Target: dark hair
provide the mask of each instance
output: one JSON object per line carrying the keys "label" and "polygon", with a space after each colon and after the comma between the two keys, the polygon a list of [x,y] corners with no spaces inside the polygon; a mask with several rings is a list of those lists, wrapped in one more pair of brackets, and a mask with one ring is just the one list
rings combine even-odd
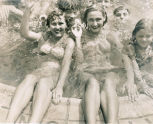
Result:
{"label": "dark hair", "polygon": [[121,10],[127,10],[127,11],[130,15],[130,12],[128,8],[124,8],[126,7],[122,5],[123,6],[120,6],[115,9],[114,8],[113,14],[116,15],[118,11],[119,12]]}
{"label": "dark hair", "polygon": [[83,20],[86,25],[87,25],[87,18],[89,13],[93,11],[99,11],[103,14],[102,15],[105,19],[103,23],[103,27],[107,22],[107,14],[105,10],[101,7],[97,6],[92,6],[90,7],[85,10]]}
{"label": "dark hair", "polygon": [[81,0],[58,0],[57,5],[58,8],[64,12],[67,11],[80,10],[81,8]]}
{"label": "dark hair", "polygon": [[134,42],[136,40],[136,36],[137,32],[138,32],[142,29],[148,29],[153,32],[153,20],[149,19],[142,19],[138,21],[132,33],[132,41]]}
{"label": "dark hair", "polygon": [[63,12],[59,10],[54,10],[56,11],[53,11],[48,15],[47,20],[47,24],[45,24],[49,27],[50,26],[50,22],[55,20],[57,16],[59,19],[60,16],[64,16]]}

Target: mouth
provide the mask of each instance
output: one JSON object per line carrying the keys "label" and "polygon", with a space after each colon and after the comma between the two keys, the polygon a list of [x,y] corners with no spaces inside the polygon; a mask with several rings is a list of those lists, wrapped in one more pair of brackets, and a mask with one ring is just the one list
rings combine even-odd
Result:
{"label": "mouth", "polygon": [[97,27],[92,27],[92,29],[96,30],[100,28],[96,26]]}
{"label": "mouth", "polygon": [[58,34],[62,32],[62,30],[55,30],[54,32]]}

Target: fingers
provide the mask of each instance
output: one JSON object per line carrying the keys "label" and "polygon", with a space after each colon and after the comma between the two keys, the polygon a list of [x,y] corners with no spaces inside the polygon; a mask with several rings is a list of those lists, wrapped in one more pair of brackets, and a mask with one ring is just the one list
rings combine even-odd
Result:
{"label": "fingers", "polygon": [[135,85],[134,86],[128,89],[128,96],[130,101],[132,102],[136,101],[139,95],[139,94]]}
{"label": "fingers", "polygon": [[52,102],[55,104],[59,104],[61,101],[62,96],[61,93],[56,93],[58,92],[54,91],[52,93]]}
{"label": "fingers", "polygon": [[145,94],[152,98],[153,98],[153,89],[149,88],[146,88],[144,92],[145,92]]}

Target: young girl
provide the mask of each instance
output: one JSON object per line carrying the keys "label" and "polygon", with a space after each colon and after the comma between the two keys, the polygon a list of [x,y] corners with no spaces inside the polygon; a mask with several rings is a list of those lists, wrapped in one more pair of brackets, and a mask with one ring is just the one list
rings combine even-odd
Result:
{"label": "young girl", "polygon": [[[65,20],[63,13],[59,11],[53,11],[48,15],[47,22],[48,29],[45,34],[40,33],[36,33],[29,30],[29,17],[32,10],[32,7],[28,7],[25,12],[23,18],[21,26],[21,35],[27,39],[31,40],[37,40],[39,44],[38,51],[34,51],[37,52],[38,61],[39,62],[35,61],[36,65],[38,63],[37,69],[36,69],[25,77],[25,78],[20,84],[17,88],[12,102],[10,108],[7,119],[8,122],[15,122],[22,111],[26,106],[29,102],[34,93],[33,103],[32,114],[30,118],[29,122],[41,122],[42,119],[46,111],[49,106],[50,100],[51,97],[55,103],[59,103],[61,96],[62,98],[63,90],[63,86],[67,75],[69,70],[69,66],[71,62],[71,56],[73,52],[74,44],[73,40],[68,38],[65,34],[66,23]],[[36,85],[36,89],[34,91],[34,89]],[[53,92],[50,92],[50,88],[51,90]]]}
{"label": "young girl", "polygon": [[153,53],[151,45],[151,43],[153,39],[153,21],[148,19],[141,19],[136,25],[133,31],[132,36],[132,43],[129,45],[127,50],[128,50],[129,57],[131,58],[133,66],[134,72],[135,72],[136,82],[143,92],[149,96],[153,98],[153,88],[152,90],[150,86],[153,86]]}
{"label": "young girl", "polygon": [[[100,106],[104,117],[104,119],[106,123],[110,123],[117,124],[118,122],[118,98],[116,92],[116,86],[118,83],[118,78],[117,74],[113,72],[117,69],[117,68],[111,65],[109,57],[110,57],[111,51],[111,43],[105,38],[107,38],[105,33],[103,29],[103,27],[107,21],[106,20],[106,13],[102,8],[98,8],[95,6],[96,7],[91,7],[87,9],[86,9],[84,17],[84,22],[86,25],[86,29],[83,33],[82,37],[80,36],[81,32],[78,26],[72,30],[72,31],[76,38],[75,40],[76,44],[76,60],[78,63],[76,69],[77,80],[75,85],[79,91],[78,92],[80,96],[83,94],[84,107],[84,111],[86,122],[88,124],[96,124],[96,116],[98,113]],[[128,73],[133,73],[127,69]]]}

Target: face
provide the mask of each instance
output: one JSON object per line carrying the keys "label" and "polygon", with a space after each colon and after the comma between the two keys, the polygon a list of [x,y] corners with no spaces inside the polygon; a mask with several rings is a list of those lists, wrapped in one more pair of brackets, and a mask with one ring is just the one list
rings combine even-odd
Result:
{"label": "face", "polygon": [[87,2],[88,7],[89,7],[93,5],[93,0],[89,0],[87,1],[88,3]]}
{"label": "face", "polygon": [[50,22],[50,27],[49,27],[52,34],[55,38],[60,38],[64,35],[65,31],[66,25],[65,21],[64,16],[60,16],[58,17],[54,20]]}
{"label": "face", "polygon": [[129,16],[129,12],[125,9],[123,10],[119,10],[115,15],[118,21],[119,20],[121,22],[126,22],[128,20]]}
{"label": "face", "polygon": [[76,18],[79,16],[79,11],[75,10],[77,11],[66,11],[65,14],[65,19],[70,23],[72,23],[75,19]]}
{"label": "face", "polygon": [[139,47],[144,48],[148,47],[148,44],[149,46],[152,41],[152,37],[153,39],[151,31],[144,29],[142,29],[136,33],[136,40]]}
{"label": "face", "polygon": [[99,11],[91,11],[93,12],[89,12],[87,16],[87,26],[89,31],[93,33],[99,33],[101,29],[103,26],[104,19],[101,12]]}
{"label": "face", "polygon": [[110,0],[102,0],[102,5],[104,8],[108,8],[112,5],[111,4]]}

